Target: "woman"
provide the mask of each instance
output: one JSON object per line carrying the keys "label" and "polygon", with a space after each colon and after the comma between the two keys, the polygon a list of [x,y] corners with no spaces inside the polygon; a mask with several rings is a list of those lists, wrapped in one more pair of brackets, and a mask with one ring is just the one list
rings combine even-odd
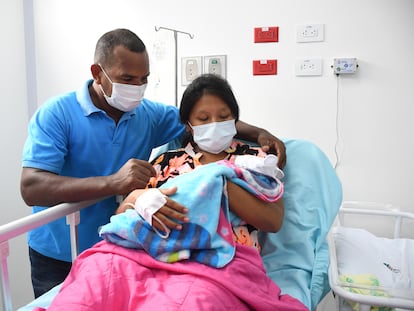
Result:
{"label": "woman", "polygon": [[[248,145],[232,140],[236,133],[235,124],[239,117],[239,108],[235,97],[230,86],[227,81],[215,75],[206,74],[194,80],[184,92],[180,107],[180,119],[187,129],[187,136],[182,149],[166,152],[152,162],[158,174],[150,180],[149,187],[158,188],[170,179],[189,172],[202,165],[222,160],[226,160],[237,164],[240,155],[255,155],[263,158],[267,155],[258,148],[252,148]],[[267,202],[252,195],[232,182],[228,182],[227,187],[230,210],[249,225],[233,228],[236,242],[258,247],[257,234],[257,229],[267,232],[277,232],[281,227],[283,216],[283,201],[278,194],[271,202]],[[166,199],[166,204],[162,206],[153,214],[152,225],[158,230],[165,231],[171,229],[182,230],[182,224],[189,221],[186,213],[188,209],[167,197],[175,193],[176,188],[160,190]],[[130,194],[119,207],[117,213],[123,212],[128,208],[133,208],[139,196],[147,191],[138,189]],[[272,175],[282,174],[277,167],[277,157],[275,161],[267,166]],[[248,158],[250,164],[254,165],[252,159]],[[278,190],[281,195],[282,186]]]}
{"label": "woman", "polygon": [[[300,301],[288,295],[281,295],[280,289],[266,274],[258,249],[255,231],[259,230],[275,232],[279,230],[283,220],[283,202],[281,198],[282,189],[280,183],[274,183],[277,173],[275,161],[270,167],[263,161],[246,161],[242,161],[242,166],[250,168],[243,170],[237,164],[237,157],[254,155],[266,159],[262,151],[233,141],[235,126],[239,116],[238,106],[228,82],[214,75],[202,75],[191,83],[184,93],[180,109],[180,120],[186,124],[189,136],[182,149],[161,155],[153,162],[159,174],[150,182],[150,186],[159,188],[133,191],[121,204],[117,214],[111,218],[111,223],[101,228],[101,233],[110,243],[103,241],[83,253],[77,258],[69,275],[49,310],[69,309],[86,310],[283,310],[308,310]],[[151,248],[157,250],[170,242],[193,223],[191,209],[186,207],[195,198],[197,206],[206,203],[207,224],[215,212],[218,216],[216,236],[213,229],[209,242],[213,247],[219,235],[217,246],[212,252],[222,253],[223,244],[227,241],[234,253],[224,254],[225,262],[202,261],[207,257],[202,249],[196,256],[178,253],[174,260],[150,257]],[[209,175],[213,170],[223,183],[219,184],[221,206],[215,207],[216,191],[205,191],[206,197],[201,199],[199,193],[204,190],[195,186],[198,180]],[[132,231],[144,246],[152,230],[160,234],[156,243],[149,243],[149,249],[136,247],[128,243],[128,236]],[[134,222],[134,227],[110,232],[119,219]],[[186,200],[175,200],[186,186],[174,181],[190,179],[192,183],[187,183]],[[242,179],[240,172],[244,172],[249,179],[258,181],[258,188],[249,188],[253,182],[237,182]],[[231,242],[225,235],[223,228],[230,228]],[[263,189],[269,193],[264,198],[257,189]],[[142,217],[136,217],[137,213],[131,208],[137,208]],[[271,183],[272,187],[266,187],[270,177]],[[222,171],[229,178],[221,178]],[[198,217],[202,220],[196,225],[203,223],[204,217]],[[196,239],[190,238],[191,246]]]}

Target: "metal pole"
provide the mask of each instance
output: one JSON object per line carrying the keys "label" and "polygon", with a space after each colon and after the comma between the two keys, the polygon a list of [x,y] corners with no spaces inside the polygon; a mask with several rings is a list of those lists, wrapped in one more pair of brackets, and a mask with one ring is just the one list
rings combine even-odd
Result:
{"label": "metal pole", "polygon": [[180,33],[188,35],[192,40],[194,37],[194,35],[187,32],[182,31],[174,29],[163,27],[159,27],[155,26],[155,29],[157,32],[162,29],[169,31],[172,31],[174,34],[174,38],[175,66],[175,106],[178,107],[178,46],[177,41],[178,43],[178,38],[177,34]]}

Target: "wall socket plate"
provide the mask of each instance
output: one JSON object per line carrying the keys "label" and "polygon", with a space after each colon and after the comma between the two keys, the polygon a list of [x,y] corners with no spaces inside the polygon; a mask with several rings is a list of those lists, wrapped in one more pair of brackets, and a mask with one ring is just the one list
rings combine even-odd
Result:
{"label": "wall socket plate", "polygon": [[218,75],[222,77],[222,78],[226,78],[227,63],[227,59],[226,55],[213,55],[211,56],[204,56],[204,73],[209,73]]}
{"label": "wall socket plate", "polygon": [[295,70],[296,76],[318,76],[322,75],[322,59],[298,59],[297,61],[296,59]]}
{"label": "wall socket plate", "polygon": [[185,57],[181,58],[181,83],[184,87],[185,86],[189,84],[203,72],[203,66],[202,57],[200,56],[194,56],[192,57]]}
{"label": "wall socket plate", "polygon": [[324,41],[324,24],[306,24],[302,25],[297,25],[296,28],[296,41],[299,42],[313,42]]}

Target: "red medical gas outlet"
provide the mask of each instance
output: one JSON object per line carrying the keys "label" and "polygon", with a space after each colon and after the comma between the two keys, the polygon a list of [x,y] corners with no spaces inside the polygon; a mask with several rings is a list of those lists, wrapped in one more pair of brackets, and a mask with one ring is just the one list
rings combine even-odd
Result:
{"label": "red medical gas outlet", "polygon": [[269,60],[253,60],[253,75],[276,75],[277,73],[277,60],[275,59],[271,59]]}
{"label": "red medical gas outlet", "polygon": [[276,26],[272,27],[258,27],[254,28],[254,41],[255,43],[272,42],[278,42],[278,28],[279,27]]}

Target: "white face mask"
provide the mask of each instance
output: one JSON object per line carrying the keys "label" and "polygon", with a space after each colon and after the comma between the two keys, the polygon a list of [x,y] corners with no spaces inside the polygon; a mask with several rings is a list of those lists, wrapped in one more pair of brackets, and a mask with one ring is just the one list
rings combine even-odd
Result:
{"label": "white face mask", "polygon": [[194,141],[198,146],[201,149],[211,153],[217,154],[229,148],[236,133],[235,120],[233,119],[228,121],[218,122],[214,122],[206,124],[195,126],[189,125],[193,130],[193,137]]}
{"label": "white face mask", "polygon": [[102,71],[105,75],[112,84],[112,93],[110,97],[105,94],[101,85],[99,85],[108,104],[117,109],[125,112],[130,111],[138,107],[142,99],[143,99],[147,84],[139,85],[134,85],[118,83],[112,82],[112,81],[101,66]]}

